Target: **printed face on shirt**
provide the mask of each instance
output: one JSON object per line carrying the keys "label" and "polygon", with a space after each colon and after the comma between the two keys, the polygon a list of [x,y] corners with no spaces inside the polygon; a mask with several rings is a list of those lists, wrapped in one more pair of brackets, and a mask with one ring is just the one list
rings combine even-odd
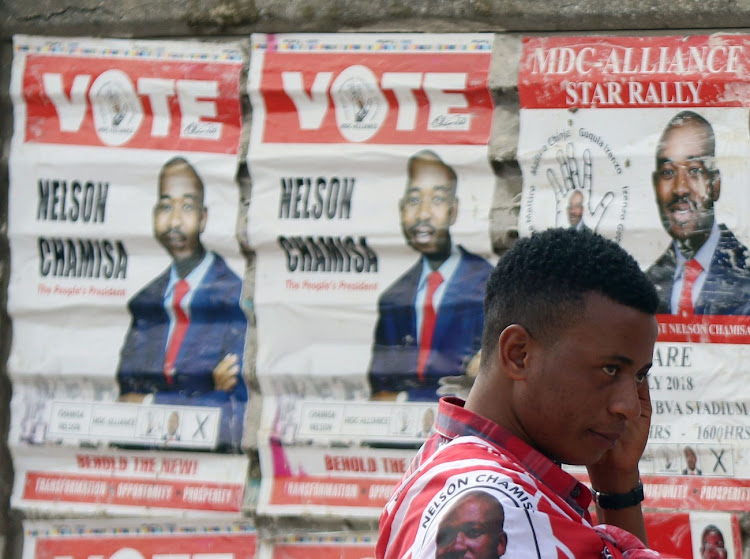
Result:
{"label": "printed face on shirt", "polygon": [[656,166],[653,178],[656,199],[663,226],[674,240],[692,243],[694,251],[698,249],[709,235],[714,221],[714,202],[719,199],[720,187],[719,171],[713,168],[714,150],[713,135],[710,128],[703,122],[689,119],[671,125],[663,135],[657,151]]}
{"label": "printed face on shirt", "polygon": [[580,311],[549,335],[549,340],[537,339],[530,331],[524,355],[524,375],[514,395],[514,413],[520,426],[519,433],[529,444],[553,459],[569,464],[588,465],[594,463],[615,446],[624,433],[629,421],[633,421],[641,415],[641,400],[649,394],[646,377],[651,364],[658,329],[655,317],[618,303],[596,292],[584,295],[584,303]]}
{"label": "printed face on shirt", "polygon": [[456,182],[451,170],[439,160],[419,159],[413,163],[404,196],[400,202],[400,213],[403,234],[407,242],[412,248],[428,256],[449,254],[451,247],[449,228],[455,221],[457,213]]}
{"label": "printed face on shirt", "polygon": [[176,165],[165,170],[159,187],[159,198],[154,209],[154,235],[175,261],[191,259],[201,252],[200,236],[206,226],[207,211],[203,204],[203,188],[200,181],[188,165]]}
{"label": "printed face on shirt", "polygon": [[436,559],[496,559],[504,554],[507,546],[507,534],[503,531],[504,513],[501,503],[485,492],[475,491],[464,495],[445,515],[440,522],[437,530]]}
{"label": "printed face on shirt", "polygon": [[701,548],[701,559],[727,559],[727,550],[725,549],[723,537],[721,533],[717,531],[707,531],[703,537]]}

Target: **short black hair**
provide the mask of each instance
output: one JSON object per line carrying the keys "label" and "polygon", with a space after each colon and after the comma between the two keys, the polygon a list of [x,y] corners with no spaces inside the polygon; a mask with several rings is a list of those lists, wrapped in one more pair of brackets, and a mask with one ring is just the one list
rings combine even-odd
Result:
{"label": "short black hair", "polygon": [[655,288],[631,255],[616,243],[588,230],[579,231],[572,228],[552,228],[517,240],[509,251],[505,253],[491,273],[487,284],[484,305],[485,320],[482,344],[482,359],[488,358],[496,347],[500,334],[510,324],[521,324],[533,335],[545,338],[581,312],[585,294],[596,292],[616,302],[649,314],[656,314],[659,300]]}
{"label": "short black hair", "polygon": [[414,168],[417,163],[432,163],[441,166],[446,172],[451,181],[451,185],[455,190],[458,180],[456,171],[432,150],[424,149],[414,154],[408,159],[407,166],[408,177],[411,179],[414,173]]}
{"label": "short black hair", "polygon": [[708,120],[696,112],[689,110],[684,110],[673,116],[666,125],[664,129],[657,145],[656,156],[656,163],[658,167],[661,152],[666,136],[672,129],[693,124],[703,129],[706,134],[706,145],[708,153],[713,157],[715,154],[715,134],[712,126]]}
{"label": "short black hair", "polygon": [[164,178],[168,173],[185,172],[192,175],[195,179],[201,193],[201,202],[202,204],[205,189],[203,181],[193,165],[186,159],[180,156],[175,156],[165,162],[160,170],[157,183],[160,189]]}

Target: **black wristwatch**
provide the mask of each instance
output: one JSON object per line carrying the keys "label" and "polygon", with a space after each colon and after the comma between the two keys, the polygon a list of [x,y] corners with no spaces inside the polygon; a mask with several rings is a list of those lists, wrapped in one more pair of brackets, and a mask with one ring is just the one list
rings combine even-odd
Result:
{"label": "black wristwatch", "polygon": [[592,489],[593,499],[597,506],[603,509],[617,510],[630,507],[638,504],[644,500],[644,491],[642,482],[639,481],[638,486],[626,493],[603,493]]}

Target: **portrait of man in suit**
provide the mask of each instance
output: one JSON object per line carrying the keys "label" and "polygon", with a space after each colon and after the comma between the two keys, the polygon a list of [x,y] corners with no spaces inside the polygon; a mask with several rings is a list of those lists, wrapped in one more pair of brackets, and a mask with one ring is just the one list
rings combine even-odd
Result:
{"label": "portrait of man in suit", "polygon": [[682,475],[702,475],[701,469],[697,465],[697,456],[695,452],[692,447],[686,446],[683,450],[685,461],[686,467],[682,471]]}
{"label": "portrait of man in suit", "polygon": [[721,175],[715,159],[715,137],[713,128],[707,120],[693,111],[682,111],[671,119],[665,128],[657,146],[655,168],[652,177],[655,196],[662,225],[673,240],[665,251],[645,272],[657,288],[660,300],[659,313],[685,316],[700,315],[732,315],[745,314],[750,290],[750,273],[747,268],[749,251],[724,224],[717,223],[714,206],[721,194]]}
{"label": "portrait of man in suit", "polygon": [[576,191],[570,196],[566,210],[567,210],[568,221],[571,228],[578,230],[590,229],[583,222],[584,197],[581,191]]}
{"label": "portrait of man in suit", "polygon": [[369,374],[373,399],[391,399],[405,393],[409,400],[436,400],[439,378],[465,374],[468,365],[480,350],[484,318],[483,303],[486,282],[492,267],[486,260],[451,242],[450,228],[456,220],[458,210],[457,177],[456,171],[432,151],[423,150],[410,157],[407,166],[408,177],[404,194],[399,204],[402,231],[407,244],[420,254],[419,260],[380,295]]}
{"label": "portrait of man in suit", "polygon": [[171,441],[179,441],[180,439],[179,426],[180,428],[180,418],[179,413],[176,409],[169,414],[166,424],[166,429],[162,437],[164,441],[168,442]]}
{"label": "portrait of man in suit", "polygon": [[206,226],[208,211],[204,204],[204,183],[194,168],[185,158],[176,157],[163,164],[158,181],[158,199],[153,211],[153,235],[173,259],[169,267],[130,299],[128,306],[132,319],[122,347],[117,375],[121,402],[205,406],[221,408],[218,450],[239,451],[247,396],[247,388],[241,374],[247,324],[240,302],[242,281],[216,252],[205,250],[200,238]]}

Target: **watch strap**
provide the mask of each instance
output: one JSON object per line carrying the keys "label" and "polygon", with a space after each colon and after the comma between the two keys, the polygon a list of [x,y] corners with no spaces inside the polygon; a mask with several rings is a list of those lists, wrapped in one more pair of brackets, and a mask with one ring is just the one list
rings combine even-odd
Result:
{"label": "watch strap", "polygon": [[639,484],[631,491],[624,493],[603,493],[592,489],[594,502],[602,509],[606,509],[615,510],[634,506],[645,500],[644,491],[642,482],[639,481]]}

